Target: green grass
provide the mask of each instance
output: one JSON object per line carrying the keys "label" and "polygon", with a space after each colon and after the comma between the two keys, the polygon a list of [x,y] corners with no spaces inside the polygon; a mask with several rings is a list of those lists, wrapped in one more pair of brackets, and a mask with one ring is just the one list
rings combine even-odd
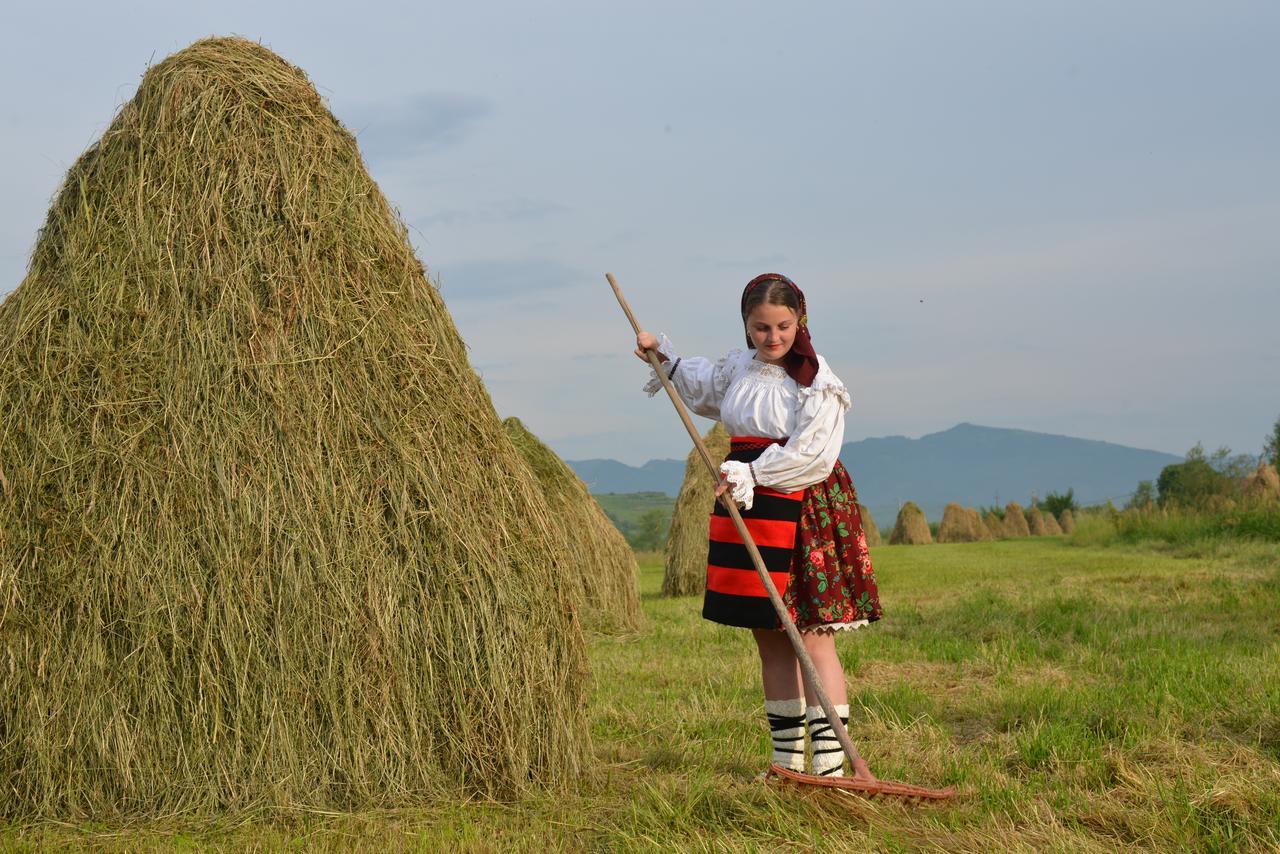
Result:
{"label": "green grass", "polygon": [[[661,492],[638,492],[634,493],[614,493],[592,494],[616,526],[632,546],[642,548],[652,546],[659,548],[666,540],[676,499]],[[648,521],[643,517],[656,511],[659,518],[653,530],[646,530]]]}
{"label": "green grass", "polygon": [[768,755],[756,661],[747,634],[701,621],[699,598],[661,599],[661,562],[652,554],[641,560],[646,630],[630,637],[592,637],[592,731],[597,765],[565,795],[537,795],[512,804],[454,802],[394,813],[277,817],[119,829],[87,827],[10,828],[0,836],[4,847],[77,845],[107,850],[225,848],[472,850],[784,850],[1113,851],[1123,847],[1172,851],[1271,850],[1280,841],[1280,545],[1242,542],[1219,545],[1211,556],[1180,556],[1149,547],[1068,545],[1058,537],[993,542],[873,549],[886,617],[869,629],[839,638],[852,698],[851,734],[880,776],[959,788],[954,803],[922,806],[771,787],[754,781]]}

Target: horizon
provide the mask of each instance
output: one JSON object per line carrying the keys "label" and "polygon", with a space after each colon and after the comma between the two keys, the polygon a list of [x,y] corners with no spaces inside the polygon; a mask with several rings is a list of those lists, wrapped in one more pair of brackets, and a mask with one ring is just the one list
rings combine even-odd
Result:
{"label": "horizon", "polygon": [[1195,443],[1256,455],[1280,412],[1276,222],[1280,221],[1280,98],[1279,5],[1253,0],[1173,7],[1150,0],[1113,7],[1002,2],[962,7],[935,0],[911,6],[824,2],[784,9],[765,3],[652,4],[604,8],[579,0],[541,9],[510,2],[468,6],[369,2],[355,18],[329,0],[296,10],[232,0],[213,9],[146,1],[128,14],[87,2],[12,10],[0,64],[10,82],[0,146],[0,300],[19,285],[50,202],[75,158],[100,136],[148,66],[214,32],[256,39],[305,71],[338,119],[356,135],[368,169],[407,225],[416,250],[441,292],[501,418],[514,414],[564,459],[654,460],[684,457],[690,444],[668,404],[639,392],[648,371],[630,353],[634,339],[603,278],[612,271],[647,329],[669,334],[682,354],[718,356],[742,343],[736,304],[742,284],[764,269],[787,273],[808,294],[815,345],[852,392],[844,442],[891,435],[919,438],[969,421],[1184,455]]}

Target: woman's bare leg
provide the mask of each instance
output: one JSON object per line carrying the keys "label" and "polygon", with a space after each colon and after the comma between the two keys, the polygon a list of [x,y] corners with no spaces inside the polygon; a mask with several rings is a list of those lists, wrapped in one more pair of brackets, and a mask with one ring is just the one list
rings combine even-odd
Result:
{"label": "woman's bare leg", "polygon": [[799,664],[789,639],[783,631],[753,628],[752,632],[756,642],[761,662],[763,687],[766,700],[783,700],[804,696],[801,679]]}
{"label": "woman's bare leg", "polygon": [[[806,649],[815,666],[816,671],[829,700],[836,706],[847,705],[847,691],[844,672],[835,647],[835,636],[833,632],[810,632],[802,634]],[[854,778],[871,782],[876,779],[863,758],[853,765]],[[806,683],[805,692],[808,706],[820,706],[816,690]]]}

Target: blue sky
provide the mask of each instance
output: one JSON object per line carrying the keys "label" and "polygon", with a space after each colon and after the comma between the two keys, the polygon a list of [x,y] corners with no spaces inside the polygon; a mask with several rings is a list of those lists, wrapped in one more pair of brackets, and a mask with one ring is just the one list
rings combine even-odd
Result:
{"label": "blue sky", "polygon": [[49,3],[7,12],[0,61],[7,87],[0,116],[0,295],[18,285],[50,198],[73,159],[103,131],[149,64],[205,35],[236,34],[259,40],[307,71],[340,119],[357,133],[371,172],[407,221],[502,415],[517,414],[566,458],[611,457],[634,463],[686,454],[689,442],[668,404],[639,394],[645,371],[629,354],[632,335],[602,276],[614,271],[645,326],[668,333],[684,353],[719,355],[742,340],[735,306],[741,286],[759,271],[785,271],[808,292],[816,345],[852,390],[846,438],[934,432],[962,421],[1061,433],[1180,453],[1197,441],[1256,453],[1280,410],[1280,228],[1280,5],[1273,2],[493,3],[315,3]]}

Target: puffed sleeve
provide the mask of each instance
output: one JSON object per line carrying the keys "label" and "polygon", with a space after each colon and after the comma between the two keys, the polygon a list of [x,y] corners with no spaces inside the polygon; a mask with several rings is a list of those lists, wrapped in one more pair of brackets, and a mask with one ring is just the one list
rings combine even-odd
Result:
{"label": "puffed sleeve", "polygon": [[[682,401],[696,414],[720,421],[720,407],[732,375],[736,351],[715,362],[703,357],[679,357],[668,339],[662,334],[658,349],[667,359],[663,366]],[[663,388],[660,380],[651,368],[649,379],[643,389],[650,397]]]}
{"label": "puffed sleeve", "polygon": [[843,443],[845,414],[851,404],[847,388],[827,369],[819,372],[811,386],[799,389],[797,427],[786,444],[768,447],[751,465],[757,484],[781,491],[797,490],[825,480],[833,470]]}

